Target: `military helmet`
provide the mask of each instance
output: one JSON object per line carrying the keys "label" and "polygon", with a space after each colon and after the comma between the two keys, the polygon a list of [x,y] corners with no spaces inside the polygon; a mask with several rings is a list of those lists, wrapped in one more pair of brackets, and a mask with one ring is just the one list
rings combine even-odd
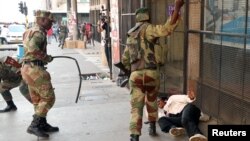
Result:
{"label": "military helmet", "polygon": [[146,21],[149,20],[149,9],[144,7],[145,8],[141,8],[137,9],[135,13],[136,17],[136,22]]}
{"label": "military helmet", "polygon": [[52,21],[54,21],[54,18],[51,12],[50,11],[42,10],[38,10],[34,12],[34,15],[37,19],[38,17],[43,18],[47,18],[51,20]]}

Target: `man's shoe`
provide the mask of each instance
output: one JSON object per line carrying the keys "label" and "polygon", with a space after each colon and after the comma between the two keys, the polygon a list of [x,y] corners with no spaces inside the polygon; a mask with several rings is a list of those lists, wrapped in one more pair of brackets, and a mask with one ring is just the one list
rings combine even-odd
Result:
{"label": "man's shoe", "polygon": [[130,137],[130,141],[139,141],[139,135],[131,134]]}
{"label": "man's shoe", "polygon": [[169,130],[169,134],[176,137],[176,136],[180,136],[185,134],[185,129],[181,127],[174,127]]}
{"label": "man's shoe", "polygon": [[3,113],[12,111],[16,111],[17,109],[18,108],[14,105],[7,105],[7,107],[1,110],[0,109],[0,113]]}
{"label": "man's shoe", "polygon": [[207,137],[203,136],[205,135],[199,134],[195,134],[195,135],[190,137],[189,140],[190,141],[207,141]]}

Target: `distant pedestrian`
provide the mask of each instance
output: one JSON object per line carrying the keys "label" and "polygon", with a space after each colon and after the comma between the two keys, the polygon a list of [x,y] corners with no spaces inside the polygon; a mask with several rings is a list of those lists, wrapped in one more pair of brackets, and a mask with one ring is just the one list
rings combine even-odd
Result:
{"label": "distant pedestrian", "polygon": [[111,40],[109,35],[111,31],[111,28],[108,23],[107,19],[103,17],[102,19],[98,21],[97,30],[100,34],[101,32],[101,40],[103,41],[101,41],[104,45],[104,47],[106,59],[107,60],[110,71],[111,71],[112,64],[111,51]]}
{"label": "distant pedestrian", "polygon": [[47,43],[50,44],[51,44],[51,40],[53,33],[53,31],[51,27],[47,32]]}
{"label": "distant pedestrian", "polygon": [[86,23],[85,22],[81,25],[80,30],[81,36],[81,40],[86,42],[86,31],[85,27]]}
{"label": "distant pedestrian", "polygon": [[58,39],[57,35],[58,37],[58,25],[57,24],[53,24],[52,26],[53,36],[55,38],[56,42],[58,42],[57,37]]}
{"label": "distant pedestrian", "polygon": [[86,23],[85,26],[85,34],[87,43],[90,44],[91,44],[92,42],[93,46],[95,46],[93,38],[93,28],[92,30],[93,27],[91,23]]}
{"label": "distant pedestrian", "polygon": [[23,43],[25,52],[24,53],[23,61],[23,65],[21,69],[21,73],[23,78],[28,85],[30,94],[34,108],[34,112],[33,119],[30,125],[27,130],[28,133],[33,134],[39,137],[50,137],[46,132],[58,132],[60,128],[51,126],[47,121],[47,115],[50,110],[53,106],[55,102],[55,96],[54,89],[51,82],[51,78],[50,74],[46,69],[45,65],[46,65],[53,60],[52,56],[47,54],[47,45],[46,30],[50,29],[54,20],[52,15],[49,11],[39,10],[35,12],[36,20],[36,25],[33,27],[25,31],[23,38]]}
{"label": "distant pedestrian", "polygon": [[58,47],[62,47],[63,48],[65,41],[65,40],[68,35],[68,30],[67,26],[62,23],[59,25],[58,31],[59,33],[59,43]]}

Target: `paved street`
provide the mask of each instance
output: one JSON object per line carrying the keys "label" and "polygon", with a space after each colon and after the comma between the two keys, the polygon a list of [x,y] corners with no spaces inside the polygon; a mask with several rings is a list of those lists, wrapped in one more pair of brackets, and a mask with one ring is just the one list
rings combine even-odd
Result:
{"label": "paved street", "polygon": [[[62,58],[56,58],[48,66],[48,70],[51,74],[53,86],[54,86],[56,95],[56,101],[54,106],[48,115],[47,119],[50,124],[53,125],[59,126],[60,130],[59,132],[50,134],[50,138],[48,139],[37,138],[36,136],[26,133],[26,130],[32,120],[33,110],[32,105],[25,100],[20,94],[17,88],[13,89],[12,92],[14,101],[18,108],[17,111],[8,113],[0,114],[0,141],[35,141],[39,140],[50,141],[95,141],[99,140],[106,141],[129,141],[129,130],[128,130],[130,110],[129,99],[129,90],[125,88],[121,88],[116,85],[116,83],[108,79],[86,80],[82,81],[80,96],[77,103],[75,103],[78,87],[79,89],[79,74],[74,60]],[[81,70],[81,74],[101,74],[105,77],[109,69],[101,64],[100,48],[96,42],[97,47],[93,48],[89,44],[87,49],[61,49],[57,47],[57,43],[53,43],[48,46],[48,53],[54,56],[69,56],[77,59]],[[177,138],[174,138],[167,134],[162,133],[158,127],[157,131],[159,135],[156,137],[150,137],[147,132],[148,125],[143,125],[143,133],[139,140],[144,141],[185,141],[189,140],[186,136]],[[0,107],[3,108],[6,106],[1,96],[0,99]]]}

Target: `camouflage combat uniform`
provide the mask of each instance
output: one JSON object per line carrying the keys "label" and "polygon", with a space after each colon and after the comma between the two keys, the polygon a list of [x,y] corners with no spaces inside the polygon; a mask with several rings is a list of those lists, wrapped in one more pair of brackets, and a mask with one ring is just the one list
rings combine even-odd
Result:
{"label": "camouflage combat uniform", "polygon": [[52,106],[54,105],[55,99],[54,89],[53,89],[49,72],[47,72],[44,66],[44,65],[48,63],[51,57],[51,56],[47,55],[46,48],[47,44],[46,35],[46,31],[38,26],[36,24],[36,26],[28,30],[24,33],[24,47],[25,51],[24,58],[24,65],[22,69],[22,75],[24,79],[27,83],[29,87],[31,98],[33,103],[35,107],[35,114],[40,116],[42,117],[46,117],[47,113]]}
{"label": "camouflage combat uniform", "polygon": [[[22,76],[28,85],[31,97],[35,112],[33,120],[27,131],[29,133],[34,134],[41,137],[48,137],[50,136],[43,131],[47,131],[47,127],[50,126],[46,121],[46,117],[49,110],[51,109],[55,102],[55,96],[54,89],[52,85],[51,80],[50,73],[46,70],[45,65],[53,60],[52,56],[47,54],[47,46],[46,29],[41,26],[37,25],[25,31],[23,37],[24,51],[23,66],[21,70]],[[40,10],[36,12],[36,18],[46,18],[51,19],[51,23],[53,21],[51,13],[47,11],[40,11]],[[50,132],[59,131],[58,126],[56,129]]]}
{"label": "camouflage combat uniform", "polygon": [[1,112],[7,112],[12,110],[16,110],[17,108],[12,99],[12,95],[10,91],[10,90],[19,86],[19,89],[21,93],[27,100],[31,102],[29,92],[27,86],[22,79],[20,72],[20,68],[16,67],[6,63],[5,61],[7,57],[1,57],[0,60],[0,92],[2,96],[6,102],[7,103],[7,107],[5,109],[1,110],[0,111]]}
{"label": "camouflage combat uniform", "polygon": [[148,121],[150,122],[149,135],[155,135],[155,123],[158,117],[158,109],[156,101],[160,84],[160,80],[159,76],[158,67],[154,50],[154,46],[151,45],[156,38],[169,35],[171,34],[177,25],[177,23],[170,25],[168,20],[164,25],[153,25],[147,22],[149,18],[148,8],[141,8],[136,11],[136,26],[128,31],[128,37],[126,43],[126,47],[122,56],[122,62],[126,68],[126,69],[131,70],[131,74],[129,80],[130,91],[131,97],[131,108],[130,131],[132,136],[136,135],[138,139],[138,137],[141,133],[142,124],[143,110],[145,104],[148,114]]}
{"label": "camouflage combat uniform", "polygon": [[68,33],[68,29],[67,26],[63,25],[60,25],[59,28],[59,43],[58,47],[62,46],[62,48],[63,48],[65,41],[66,38]]}

